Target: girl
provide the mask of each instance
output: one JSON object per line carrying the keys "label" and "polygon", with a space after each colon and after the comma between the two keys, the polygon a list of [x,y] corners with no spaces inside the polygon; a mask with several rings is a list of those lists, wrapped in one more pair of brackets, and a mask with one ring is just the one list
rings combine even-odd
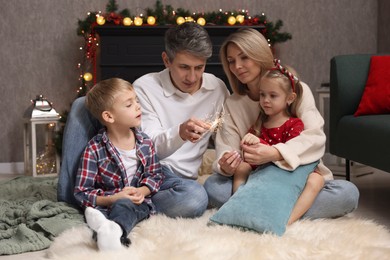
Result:
{"label": "girl", "polygon": [[[260,111],[259,116],[256,122],[242,139],[241,144],[254,145],[261,143],[269,145],[273,145],[279,143],[284,143],[297,136],[303,131],[304,125],[301,119],[297,117],[297,107],[301,101],[302,95],[302,87],[297,77],[280,65],[279,61],[275,60],[276,67],[268,71],[262,78],[260,82],[260,100],[259,98]],[[309,176],[305,187],[291,214],[288,224],[292,223],[301,217],[311,206],[324,184],[324,178],[316,172],[312,172]],[[241,163],[233,177],[233,193],[237,190],[239,186],[245,183],[251,171],[259,165],[251,165],[245,161]]]}

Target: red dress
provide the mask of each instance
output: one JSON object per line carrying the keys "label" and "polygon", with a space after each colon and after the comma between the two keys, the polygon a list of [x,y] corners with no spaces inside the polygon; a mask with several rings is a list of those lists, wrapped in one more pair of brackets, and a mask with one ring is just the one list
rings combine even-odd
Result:
{"label": "red dress", "polygon": [[[297,136],[303,131],[304,127],[304,125],[301,119],[297,118],[289,118],[285,123],[278,127],[272,128],[266,128],[262,126],[261,128],[260,135],[259,137],[267,143],[267,144],[272,145],[279,143],[284,143],[293,138]],[[249,131],[251,133],[256,135],[254,130],[252,126]]]}
{"label": "red dress", "polygon": [[[284,122],[281,126],[273,128],[265,128],[263,125],[261,128],[260,135],[258,135],[258,131],[255,130],[253,126],[248,130],[248,132],[255,135],[259,137],[261,143],[270,145],[274,145],[278,143],[284,143],[293,138],[297,136],[303,131],[304,127],[302,120],[298,118],[294,118],[290,117],[289,119]],[[256,168],[256,166],[252,165],[252,168]]]}

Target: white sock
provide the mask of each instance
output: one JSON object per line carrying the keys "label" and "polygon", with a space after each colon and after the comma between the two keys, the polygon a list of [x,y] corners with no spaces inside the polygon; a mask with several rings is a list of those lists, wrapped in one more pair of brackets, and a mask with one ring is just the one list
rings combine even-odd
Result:
{"label": "white sock", "polygon": [[97,243],[99,250],[105,251],[110,250],[117,250],[122,248],[122,245],[120,239],[123,233],[122,228],[118,224],[113,221],[109,220],[98,210],[91,207],[87,207],[85,211],[85,216],[88,226],[97,233]]}

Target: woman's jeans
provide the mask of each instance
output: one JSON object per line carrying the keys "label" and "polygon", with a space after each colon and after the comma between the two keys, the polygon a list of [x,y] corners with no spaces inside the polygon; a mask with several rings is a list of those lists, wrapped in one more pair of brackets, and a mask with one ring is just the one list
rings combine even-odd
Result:
{"label": "woman's jeans", "polygon": [[[78,205],[73,194],[76,176],[79,165],[81,155],[89,140],[95,135],[102,126],[88,111],[85,106],[85,97],[80,97],[75,100],[68,115],[66,124],[63,135],[62,154],[62,163],[59,178],[57,195],[59,201],[63,201],[74,205]],[[195,180],[187,179],[176,175],[167,167],[163,165],[163,171],[166,176],[160,188],[160,191],[153,196],[152,200],[156,207],[158,213],[162,213],[172,217],[196,217],[202,215],[207,208],[208,200],[207,194],[204,188]]]}
{"label": "woman's jeans", "polygon": [[[359,196],[359,192],[356,186],[351,182],[343,180],[332,180],[326,181],[322,190],[321,190],[312,206],[301,218],[309,218],[313,219],[320,218],[330,218],[339,217],[351,212],[357,208]],[[232,177],[227,177],[214,172],[206,181],[204,185],[209,198],[209,204],[214,207],[221,207],[232,195]]]}

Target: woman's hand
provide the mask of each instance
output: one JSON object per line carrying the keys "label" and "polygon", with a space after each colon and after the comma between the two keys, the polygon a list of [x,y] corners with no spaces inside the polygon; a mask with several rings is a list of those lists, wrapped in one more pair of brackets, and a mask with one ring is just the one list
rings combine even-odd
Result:
{"label": "woman's hand", "polygon": [[252,165],[259,165],[274,161],[277,161],[282,159],[282,157],[278,150],[272,146],[267,145],[260,143],[259,144],[251,145],[242,144],[242,148],[244,157],[244,160],[248,163]]}
{"label": "woman's hand", "polygon": [[204,133],[210,129],[210,124],[206,123],[203,121],[195,118],[191,118],[185,122],[180,125],[179,130],[179,134],[182,139],[190,141],[194,143],[198,141],[202,136]]}
{"label": "woman's hand", "polygon": [[242,161],[241,155],[236,151],[230,151],[232,152],[227,152],[220,158],[218,162],[220,166],[220,167],[225,174],[225,175],[230,176],[234,175],[235,171]]}

